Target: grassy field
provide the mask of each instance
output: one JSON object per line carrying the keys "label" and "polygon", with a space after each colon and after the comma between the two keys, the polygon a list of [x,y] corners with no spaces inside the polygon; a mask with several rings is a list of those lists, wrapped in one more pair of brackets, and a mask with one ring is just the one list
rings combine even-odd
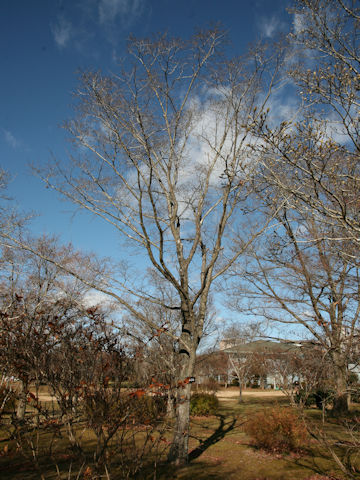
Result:
{"label": "grassy field", "polygon": [[[289,406],[287,398],[278,392],[269,393],[253,392],[244,395],[244,400],[242,404],[237,403],[236,391],[227,390],[226,394],[219,392],[220,406],[218,415],[210,417],[195,417],[191,419],[190,464],[180,469],[159,464],[155,476],[153,468],[137,477],[162,480],[189,479],[269,480],[342,479],[346,478],[339,469],[329,451],[315,440],[310,438],[303,450],[299,453],[269,453],[253,446],[250,439],[244,432],[244,426],[253,413],[275,405]],[[16,453],[14,444],[6,438],[6,431],[0,431],[0,451],[4,452],[0,455],[0,479],[5,480],[34,480],[40,478],[39,473],[34,467],[31,458],[25,459]],[[345,453],[348,440],[339,422],[329,418],[323,427],[329,438],[341,440],[344,445],[336,448],[336,452],[341,458]],[[322,427],[320,411],[312,409],[306,412],[312,424]],[[48,479],[57,478],[53,467],[49,466],[44,478]],[[353,415],[360,415],[360,405],[358,409],[354,408]],[[116,469],[110,478],[117,480]],[[64,454],[64,466],[68,464],[68,460]],[[46,443],[46,434],[42,441]],[[360,461],[356,467],[360,468]],[[47,459],[43,459],[45,465]]]}
{"label": "grassy field", "polygon": [[[328,451],[320,447],[315,440],[310,440],[301,454],[288,454],[270,453],[254,448],[243,429],[245,423],[252,413],[277,404],[287,406],[288,402],[287,398],[278,394],[274,396],[262,396],[261,392],[255,393],[251,391],[251,395],[244,395],[244,403],[239,405],[236,398],[225,398],[220,396],[221,406],[218,417],[209,419],[192,418],[192,446],[200,455],[193,459],[189,465],[171,474],[164,472],[163,479],[195,479],[266,480],[319,479],[327,475],[331,477],[340,479],[344,478]],[[327,421],[325,428],[329,436],[339,438],[343,435],[340,427],[335,421]],[[320,412],[314,410],[308,413],[316,424],[321,425]],[[199,438],[204,442],[203,448],[199,447]]]}

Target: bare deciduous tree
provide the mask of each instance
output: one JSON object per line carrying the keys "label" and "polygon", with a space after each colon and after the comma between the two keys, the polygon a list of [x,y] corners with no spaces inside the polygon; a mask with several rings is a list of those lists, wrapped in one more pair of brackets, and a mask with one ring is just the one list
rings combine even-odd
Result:
{"label": "bare deciduous tree", "polygon": [[[265,62],[260,48],[246,58],[228,61],[219,53],[224,34],[215,30],[196,34],[187,41],[160,36],[152,39],[130,39],[127,63],[119,75],[105,76],[97,72],[84,74],[77,95],[77,116],[66,125],[76,149],[68,165],[57,164],[43,176],[48,185],[63,194],[77,205],[108,222],[128,242],[123,249],[132,247],[142,255],[143,273],[131,284],[124,268],[115,281],[109,279],[93,286],[111,295],[126,309],[141,321],[156,329],[156,325],[135,305],[138,300],[179,311],[179,333],[172,337],[177,341],[181,367],[178,372],[178,386],[175,431],[169,458],[178,463],[187,461],[190,387],[186,380],[193,374],[197,347],[202,336],[211,286],[240,256],[242,252],[263,227],[250,228],[247,214],[255,204],[248,201],[251,190],[251,177],[254,163],[253,138],[250,133],[250,124],[262,113],[270,91],[264,91],[264,84],[269,88],[273,85],[278,65],[275,56]],[[177,299],[169,306],[159,297],[146,271],[152,270],[165,279]],[[235,230],[242,230],[242,243],[235,253],[228,248]]]}
{"label": "bare deciduous tree", "polygon": [[329,227],[325,233],[335,241],[342,242],[343,254],[357,262],[360,235],[359,196],[360,192],[359,131],[359,81],[360,77],[359,6],[351,0],[295,0],[291,11],[294,15],[294,30],[289,39],[292,56],[288,73],[297,87],[303,106],[295,122],[286,120],[276,127],[264,118],[258,125],[264,148],[263,167],[266,178],[286,195],[287,199],[297,210],[312,211],[322,217],[323,222]]}
{"label": "bare deciduous tree", "polygon": [[[81,269],[82,256],[70,247],[60,247],[55,239],[43,237],[26,243],[36,254],[23,249],[4,248],[1,259],[0,282],[0,370],[1,374],[0,395],[0,418],[2,425],[9,434],[10,448],[16,444],[17,452],[33,463],[41,478],[45,478],[43,459],[51,460],[56,468],[58,479],[64,475],[64,468],[69,468],[68,475],[76,469],[79,477],[85,468],[90,472],[105,473],[108,479],[112,470],[121,467],[121,472],[117,472],[118,478],[131,478],[149,462],[156,461],[167,445],[163,435],[167,425],[158,421],[165,411],[163,397],[145,397],[145,388],[134,392],[123,390],[123,383],[131,374],[132,361],[125,351],[124,343],[116,327],[111,306],[89,306],[88,288],[64,271],[64,266]],[[13,405],[17,400],[17,415],[8,416],[7,403]],[[56,257],[63,267],[58,267],[42,257]],[[70,465],[62,465],[61,456],[71,459]],[[47,397],[47,403],[42,400],[44,389]]]}
{"label": "bare deciduous tree", "polygon": [[[43,368],[46,364],[46,356],[57,344],[56,336],[50,327],[52,325],[56,328],[63,322],[69,321],[74,313],[74,306],[81,301],[81,296],[84,292],[84,288],[61,270],[37,255],[7,246],[3,248],[0,277],[1,282],[0,293],[1,316],[0,325],[0,341],[1,345],[0,362],[2,371],[8,376],[16,378],[20,385],[17,413],[19,419],[24,419],[30,382],[34,382],[38,387],[42,379]],[[57,258],[65,265],[74,262],[77,256],[71,247],[59,247],[55,239],[43,237],[32,241],[31,245],[39,254]]]}
{"label": "bare deciduous tree", "polygon": [[260,324],[254,322],[246,325],[233,325],[225,330],[223,339],[230,366],[237,376],[239,383],[239,404],[243,401],[242,393],[247,381],[249,380],[251,375],[259,364],[257,354],[261,352],[251,351],[244,353],[242,346],[248,343],[253,342],[262,335],[262,329]]}
{"label": "bare deciduous tree", "polygon": [[359,323],[359,307],[358,254],[360,226],[359,207],[360,178],[358,109],[359,105],[359,8],[350,0],[299,0],[294,2],[294,30],[289,39],[293,55],[289,67],[289,74],[298,87],[304,107],[294,122],[285,121],[276,127],[266,115],[255,121],[255,129],[262,141],[257,146],[260,151],[259,172],[263,179],[263,197],[267,205],[285,201],[285,206],[277,217],[278,225],[274,225],[273,234],[253,251],[257,266],[250,269],[254,275],[248,277],[251,284],[256,286],[254,297],[268,298],[266,317],[287,323],[302,325],[312,334],[328,353],[333,365],[337,393],[334,407],[335,411],[347,410],[347,360],[354,346]]}
{"label": "bare deciduous tree", "polygon": [[269,320],[295,326],[298,335],[304,335],[300,328],[301,326],[313,336],[331,361],[336,392],[334,403],[334,412],[340,413],[348,410],[347,380],[349,359],[354,348],[359,321],[360,308],[359,299],[359,270],[348,258],[343,256],[331,239],[324,238],[323,223],[311,215],[306,217],[293,209],[286,208],[277,216],[278,224],[273,227],[272,235],[262,239],[252,250],[253,262],[249,262],[247,276],[248,287],[244,287],[255,310]]}

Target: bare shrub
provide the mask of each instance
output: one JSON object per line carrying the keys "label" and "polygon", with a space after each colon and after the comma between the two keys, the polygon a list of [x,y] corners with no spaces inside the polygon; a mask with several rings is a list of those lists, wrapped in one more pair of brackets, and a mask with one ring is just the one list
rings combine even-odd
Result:
{"label": "bare shrub", "polygon": [[305,445],[308,435],[305,427],[296,414],[291,409],[276,407],[271,409],[267,409],[252,416],[247,422],[244,427],[245,431],[251,438],[252,444],[257,447],[273,452],[282,452],[299,451]]}

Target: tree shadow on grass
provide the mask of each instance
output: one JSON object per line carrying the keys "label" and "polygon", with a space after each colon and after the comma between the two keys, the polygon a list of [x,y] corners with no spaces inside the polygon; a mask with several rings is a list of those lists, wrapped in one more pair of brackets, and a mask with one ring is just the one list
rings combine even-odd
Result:
{"label": "tree shadow on grass", "polygon": [[238,418],[232,418],[227,424],[225,421],[226,416],[219,414],[218,417],[220,422],[214,433],[204,440],[200,440],[200,444],[194,449],[190,452],[188,458],[190,462],[198,457],[211,446],[215,444],[224,438],[227,433],[234,429],[237,419]]}
{"label": "tree shadow on grass", "polygon": [[221,465],[217,463],[211,464],[199,461],[176,469],[169,467],[167,471],[164,470],[155,477],[159,480],[194,480],[192,479],[201,480],[223,480],[229,477],[235,473],[237,473],[232,470],[225,470]]}
{"label": "tree shadow on grass", "polygon": [[289,464],[295,465],[303,469],[307,469],[313,474],[321,475],[334,480],[339,480],[343,478],[343,474],[334,461],[331,455],[326,453],[322,452],[323,453],[316,456],[310,454],[301,457],[297,459],[291,459]]}
{"label": "tree shadow on grass", "polygon": [[152,480],[155,478],[158,480],[194,480],[192,479],[201,480],[222,480],[227,478],[236,473],[233,469],[225,470],[220,463],[212,463],[199,461],[180,467],[175,467],[169,464],[163,465],[157,469],[156,476],[154,473],[139,477],[139,480]]}
{"label": "tree shadow on grass", "polygon": [[[219,461],[211,462],[193,461],[200,457],[207,449],[221,440],[231,431],[235,428],[237,418],[233,417],[226,422],[227,416],[220,414],[217,417],[219,421],[217,426],[206,427],[214,431],[207,438],[203,439],[193,436],[191,436],[199,441],[199,445],[190,452],[188,456],[188,462],[185,466],[178,467],[166,462],[158,464],[156,478],[169,480],[178,479],[184,480],[196,478],[198,480],[219,480],[224,478],[224,471],[219,472]],[[142,479],[154,478],[151,474],[151,468],[138,477]],[[226,472],[226,475],[230,475],[233,472]]]}

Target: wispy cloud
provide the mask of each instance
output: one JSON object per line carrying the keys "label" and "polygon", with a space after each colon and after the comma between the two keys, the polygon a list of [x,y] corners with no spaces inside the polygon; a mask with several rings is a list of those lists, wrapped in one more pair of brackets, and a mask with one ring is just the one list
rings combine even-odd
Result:
{"label": "wispy cloud", "polygon": [[263,37],[266,38],[273,38],[278,32],[282,30],[283,26],[282,22],[275,16],[273,16],[269,18],[261,17],[259,21],[259,29],[261,32]]}
{"label": "wispy cloud", "polygon": [[20,147],[21,145],[21,141],[15,137],[13,133],[8,130],[4,129],[3,130],[3,135],[6,142],[6,143],[14,149],[16,149]]}
{"label": "wispy cloud", "polygon": [[99,20],[100,24],[104,25],[113,23],[117,20],[119,20],[124,24],[128,25],[134,21],[141,13],[144,5],[143,0],[100,0],[98,9],[99,15]]}
{"label": "wispy cloud", "polygon": [[56,45],[61,49],[68,45],[73,35],[73,29],[72,25],[63,15],[59,15],[55,24],[51,26],[51,29]]}
{"label": "wispy cloud", "polygon": [[63,49],[69,47],[75,48],[78,52],[88,54],[90,50],[93,54],[94,48],[90,47],[90,43],[94,44],[94,39],[103,36],[112,44],[115,44],[119,37],[119,30],[128,30],[143,13],[146,0],[79,0],[67,9],[66,15],[62,12],[56,17],[56,21],[50,25],[51,32],[55,42],[59,49]]}
{"label": "wispy cloud", "polygon": [[299,13],[295,13],[294,15],[293,24],[293,29],[295,34],[299,34],[304,30],[305,26],[305,20],[304,15],[303,15]]}

